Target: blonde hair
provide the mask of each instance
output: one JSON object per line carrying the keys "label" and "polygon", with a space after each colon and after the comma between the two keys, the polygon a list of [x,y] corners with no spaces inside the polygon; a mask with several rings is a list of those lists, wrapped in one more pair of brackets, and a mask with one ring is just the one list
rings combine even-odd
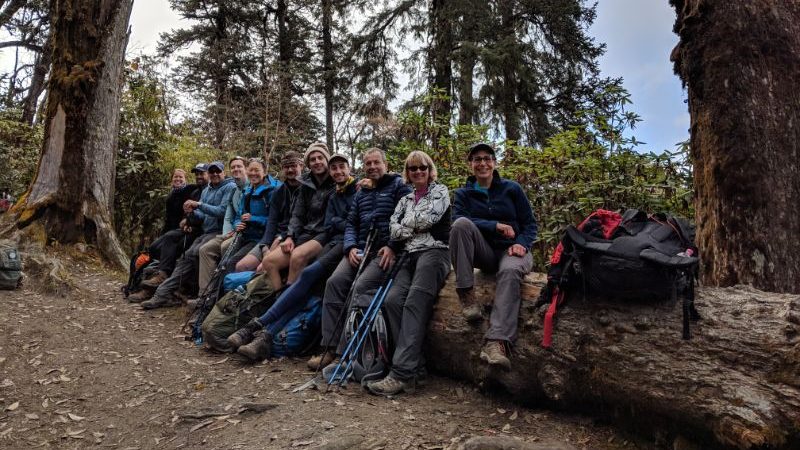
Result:
{"label": "blonde hair", "polygon": [[410,183],[410,181],[407,168],[410,163],[415,163],[419,165],[424,165],[428,166],[428,177],[429,183],[437,180],[438,173],[435,165],[431,157],[423,151],[412,151],[407,157],[404,164],[403,173],[403,179],[406,183]]}
{"label": "blonde hair", "polygon": [[186,173],[183,169],[179,168],[175,168],[172,174],[173,178],[176,173],[181,173],[185,179],[187,175]]}

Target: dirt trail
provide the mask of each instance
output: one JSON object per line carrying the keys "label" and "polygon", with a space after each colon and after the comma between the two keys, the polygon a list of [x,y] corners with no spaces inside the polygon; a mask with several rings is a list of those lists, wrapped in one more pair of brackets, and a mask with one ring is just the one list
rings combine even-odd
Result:
{"label": "dirt trail", "polygon": [[[75,262],[73,276],[79,288],[65,296],[44,295],[31,288],[38,281],[29,279],[21,290],[0,292],[0,448],[30,448],[34,447],[139,449],[160,448],[252,449],[261,448],[341,448],[432,449],[455,448],[471,436],[509,435],[531,442],[554,442],[581,449],[648,448],[627,440],[631,438],[583,417],[522,408],[503,400],[492,399],[463,384],[435,376],[413,396],[401,396],[394,399],[379,398],[352,387],[341,392],[324,394],[312,390],[294,395],[290,390],[310,379],[303,360],[286,359],[252,366],[243,364],[233,356],[201,352],[179,333],[182,311],[174,309],[145,312],[120,300],[119,279],[96,268]],[[238,413],[248,403],[269,408],[262,412],[248,410]]]}

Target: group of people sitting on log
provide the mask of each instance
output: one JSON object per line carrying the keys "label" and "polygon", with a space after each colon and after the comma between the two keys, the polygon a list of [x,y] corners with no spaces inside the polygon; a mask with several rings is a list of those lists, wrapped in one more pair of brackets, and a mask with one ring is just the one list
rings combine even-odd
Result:
{"label": "group of people sitting on log", "polygon": [[[510,369],[509,352],[516,338],[522,280],[532,267],[531,247],[538,232],[532,208],[520,185],[497,174],[495,149],[487,143],[472,144],[466,155],[472,174],[452,198],[446,186],[437,181],[437,169],[429,155],[421,151],[411,151],[400,174],[390,172],[384,151],[370,147],[362,156],[363,179],[355,178],[347,156],[330,153],[325,143],[312,143],[303,155],[289,150],[281,160],[280,182],[267,174],[267,164],[261,159],[232,158],[228,165],[231,177],[226,176],[224,164],[218,161],[193,167],[196,184],[186,184],[186,174],[181,170],[174,171],[163,232],[150,248],[151,254],[159,260],[158,271],[142,283],[143,289],[128,298],[146,310],[184,303],[178,291],[188,280],[196,278],[200,293],[206,288],[222,254],[233,244],[235,271],[254,270],[265,275],[280,296],[265,314],[248,322],[227,339],[231,349],[256,362],[270,356],[270,344],[286,312],[303,308],[313,286],[323,283],[322,352],[307,362],[311,370],[336,363],[345,346],[340,318],[350,293],[355,302],[360,293],[375,292],[389,269],[395,275],[382,307],[394,345],[390,371],[386,377],[366,384],[371,393],[387,395],[413,391],[419,378],[424,376],[423,343],[435,301],[452,267],[455,271],[456,287],[466,321],[475,324],[484,320],[484,309],[473,292],[475,268],[496,273],[497,286],[480,358],[488,364]],[[196,307],[197,299],[187,301],[189,308]]]}

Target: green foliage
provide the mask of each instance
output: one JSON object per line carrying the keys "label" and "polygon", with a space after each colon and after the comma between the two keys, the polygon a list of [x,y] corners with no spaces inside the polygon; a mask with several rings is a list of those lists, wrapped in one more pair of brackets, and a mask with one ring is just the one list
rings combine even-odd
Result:
{"label": "green foliage", "polygon": [[[598,208],[613,210],[636,208],[654,212],[663,211],[686,217],[693,217],[692,168],[688,161],[688,146],[684,143],[676,152],[647,153],[636,150],[637,140],[626,135],[640,121],[636,114],[626,109],[630,104],[630,95],[619,85],[613,83],[596,96],[604,101],[596,103],[597,107],[579,112],[578,119],[584,124],[576,125],[554,135],[540,148],[504,143],[498,153],[498,170],[502,176],[518,182],[528,195],[539,223],[539,237],[534,249],[536,268],[543,271],[547,259],[568,225],[576,223]],[[487,140],[487,126],[461,125],[448,132],[444,125],[432,122],[427,112],[430,102],[438,100],[435,94],[420,98],[406,105],[397,116],[397,132],[387,151],[392,170],[401,170],[406,156],[411,150],[422,150],[428,152],[439,169],[440,180],[452,190],[463,185],[470,172],[465,157],[468,145]],[[437,150],[430,148],[428,137],[441,132]]]}
{"label": "green foliage", "polygon": [[3,172],[3,176],[0,182],[0,189],[6,189],[17,198],[25,192],[33,177],[38,158],[43,136],[43,128],[38,125],[32,127],[20,122],[21,112],[14,109],[0,110],[0,166]]}
{"label": "green foliage", "polygon": [[122,243],[130,250],[134,250],[157,236],[163,223],[164,211],[164,198],[169,190],[171,175],[175,168],[185,169],[191,183],[190,170],[195,164],[221,158],[222,155],[185,127],[171,127],[169,123],[170,97],[154,68],[154,61],[143,58],[133,62],[126,72],[126,82],[122,97],[119,149],[117,160],[115,204],[115,229]]}

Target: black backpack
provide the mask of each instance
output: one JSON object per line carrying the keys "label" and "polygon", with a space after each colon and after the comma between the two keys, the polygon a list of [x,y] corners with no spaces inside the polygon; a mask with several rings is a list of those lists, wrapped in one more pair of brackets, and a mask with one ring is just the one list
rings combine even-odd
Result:
{"label": "black backpack", "polygon": [[148,251],[139,251],[133,255],[130,261],[129,268],[129,276],[127,284],[121,288],[123,294],[126,299],[132,294],[140,290],[140,283],[156,272],[158,267],[158,260],[153,260]]}
{"label": "black backpack", "polygon": [[690,339],[689,321],[700,318],[694,306],[694,284],[699,263],[697,248],[694,243],[695,229],[688,221],[664,214],[649,215],[641,210],[629,209],[622,215],[612,211],[600,210],[593,213],[577,226],[570,226],[553,254],[546,287],[542,291],[539,304],[550,303],[545,319],[542,346],[546,348],[552,344],[553,320],[558,308],[565,300],[567,293],[581,292],[583,296],[605,297],[617,300],[674,300],[683,297],[683,339]]}

